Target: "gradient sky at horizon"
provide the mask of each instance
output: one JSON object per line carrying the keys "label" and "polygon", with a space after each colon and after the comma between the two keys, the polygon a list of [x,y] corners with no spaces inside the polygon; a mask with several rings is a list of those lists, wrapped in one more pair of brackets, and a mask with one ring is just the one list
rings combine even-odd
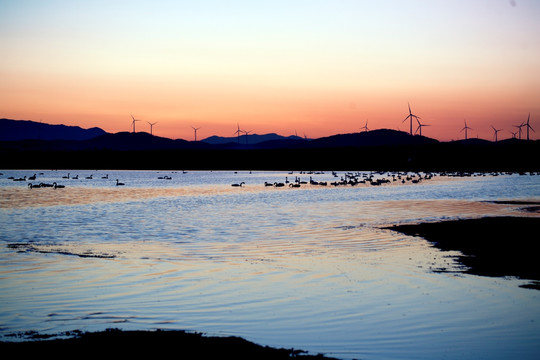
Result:
{"label": "gradient sky at horizon", "polygon": [[389,128],[409,131],[409,123],[403,121],[408,113],[408,103],[424,125],[423,134],[443,141],[464,138],[464,119],[471,128],[469,136],[493,140],[493,126],[499,130],[498,139],[509,138],[530,114],[533,140],[540,137],[540,0],[396,0],[362,1],[358,0],[226,1],[48,0],[0,0],[0,117],[88,127],[98,126],[108,132],[131,131],[131,114],[142,121],[136,123],[137,131],[151,131],[148,122],[157,122],[153,129],[155,135],[193,140],[194,132],[191,126],[199,127],[197,139],[213,135],[232,136],[238,127],[260,134],[273,132],[283,135],[296,134],[312,138],[361,131],[366,122],[369,129]]}

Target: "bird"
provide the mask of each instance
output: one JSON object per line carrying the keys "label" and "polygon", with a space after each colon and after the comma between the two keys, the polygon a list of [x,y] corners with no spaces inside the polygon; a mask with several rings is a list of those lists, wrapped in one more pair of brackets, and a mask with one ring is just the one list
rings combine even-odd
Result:
{"label": "bird", "polygon": [[62,185],[58,185],[55,181],[53,184],[54,189],[60,188],[64,188],[66,186]]}
{"label": "bird", "polygon": [[104,175],[106,176],[102,176],[102,179],[108,179],[108,174]]}
{"label": "bird", "polygon": [[32,183],[28,183],[28,188],[30,189],[35,188],[39,188],[42,186],[38,184],[34,185]]}
{"label": "bird", "polygon": [[235,183],[230,186],[237,187],[241,187],[246,183],[244,182],[240,182],[242,183],[237,184],[239,183]]}
{"label": "bird", "polygon": [[116,178],[116,186],[122,186],[126,184],[119,182],[118,178],[117,180]]}
{"label": "bird", "polygon": [[69,179],[70,177],[70,173],[68,173],[67,176],[64,176],[61,178],[65,179]]}

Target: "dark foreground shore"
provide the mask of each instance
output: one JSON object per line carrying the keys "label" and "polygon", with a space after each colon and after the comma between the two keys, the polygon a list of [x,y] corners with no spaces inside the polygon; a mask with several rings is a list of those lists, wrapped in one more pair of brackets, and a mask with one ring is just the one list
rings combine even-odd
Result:
{"label": "dark foreground shore", "polygon": [[33,356],[42,356],[47,354],[56,358],[72,357],[109,358],[147,357],[154,358],[191,359],[286,359],[294,358],[305,359],[331,359],[320,354],[316,355],[310,355],[301,350],[274,348],[258,345],[238,337],[208,337],[198,333],[190,333],[182,331],[163,330],[151,331],[123,331],[115,329],[111,329],[102,332],[86,333],[73,333],[67,338],[49,340],[39,336],[34,340],[7,342],[0,342],[0,353],[13,355],[22,358],[26,355]]}
{"label": "dark foreground shore", "polygon": [[476,275],[496,277],[510,276],[533,281],[524,287],[540,289],[540,254],[538,250],[540,226],[540,217],[518,217],[508,216],[506,217],[487,217],[475,219],[465,219],[461,220],[391,226],[387,228],[412,236],[420,236],[431,242],[438,248],[444,251],[452,250],[459,251],[464,255],[459,256],[459,260],[466,268],[465,272]]}

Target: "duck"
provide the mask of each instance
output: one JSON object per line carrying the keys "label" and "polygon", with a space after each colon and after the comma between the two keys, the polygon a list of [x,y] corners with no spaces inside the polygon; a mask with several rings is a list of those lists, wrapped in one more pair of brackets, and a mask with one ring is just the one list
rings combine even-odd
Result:
{"label": "duck", "polygon": [[119,182],[118,178],[117,180],[116,178],[116,186],[122,186],[126,184]]}

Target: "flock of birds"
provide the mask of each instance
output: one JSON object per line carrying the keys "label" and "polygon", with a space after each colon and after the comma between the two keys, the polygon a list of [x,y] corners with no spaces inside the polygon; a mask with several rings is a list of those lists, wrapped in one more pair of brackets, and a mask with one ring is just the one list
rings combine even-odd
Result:
{"label": "flock of birds", "polygon": [[[429,180],[435,175],[431,173],[421,174],[423,173],[411,173],[413,174],[399,172],[395,173],[378,172],[364,173],[353,173],[347,172],[338,180],[329,182],[327,181],[315,181],[312,176],[309,176],[309,181],[303,180],[297,176],[291,182],[287,175],[284,182],[264,182],[264,187],[285,187],[298,188],[303,185],[322,186],[355,186],[361,184],[366,184],[374,186],[378,186],[383,184],[397,182],[404,184],[407,182],[418,183],[424,180]],[[242,187],[246,182],[232,183],[232,187]],[[335,178],[339,177],[336,172],[332,172],[333,177]],[[387,174],[387,177],[378,177],[378,176]]]}
{"label": "flock of birds", "polygon": [[[309,174],[309,181],[296,176],[291,181],[287,175],[284,182],[264,182],[264,187],[272,187],[279,188],[283,187],[298,188],[304,185],[319,186],[355,186],[361,184],[365,184],[375,186],[392,183],[399,183],[403,184],[410,183],[415,184],[431,179],[438,174],[430,172],[423,173],[419,172],[394,172],[396,173],[377,171],[379,172],[361,173],[360,172],[354,173],[348,172],[341,176],[339,180],[329,181],[318,181],[314,180],[312,174],[325,174],[322,172],[308,172],[306,173],[301,171],[300,174]],[[58,184],[57,182],[49,183],[40,182],[36,183],[30,181],[36,181],[38,175],[35,174],[29,177],[25,176],[21,178],[8,177],[15,182],[27,182],[28,189],[41,188],[51,188],[56,189],[65,188],[65,185]],[[484,176],[488,174],[484,173],[478,174],[467,172],[443,172],[438,175],[442,176],[455,177]],[[69,173],[61,178],[65,180],[75,180],[79,179],[78,175],[73,176]],[[230,184],[234,187],[242,187],[246,184],[243,180],[242,182]],[[171,176],[159,176],[158,179],[165,180],[172,180]],[[123,186],[126,184],[116,179],[116,186]],[[100,178],[108,181],[110,175],[106,174]],[[336,172],[331,172],[334,179],[339,177]],[[93,174],[83,178],[89,180],[93,179]],[[495,176],[501,174],[493,171],[490,175]],[[535,173],[531,171],[531,176]],[[290,171],[289,175],[294,174]],[[512,174],[507,172],[504,174]],[[540,175],[540,171],[536,174]]]}
{"label": "flock of birds", "polygon": [[[41,183],[33,183],[27,181],[36,181],[38,175],[35,174],[29,177],[25,176],[21,178],[8,177],[8,179],[12,180],[16,182],[28,182],[28,189],[41,188],[51,188],[56,189],[65,188],[65,185],[58,184],[57,182],[49,183],[39,182]],[[79,179],[78,175],[73,176],[69,173],[61,178],[68,180],[70,179],[75,180]],[[121,186],[126,185],[117,179],[116,180],[116,186]],[[84,178],[92,181],[94,175],[90,175]],[[108,174],[100,178],[104,179],[109,179]],[[44,175],[41,172],[40,175]]]}

